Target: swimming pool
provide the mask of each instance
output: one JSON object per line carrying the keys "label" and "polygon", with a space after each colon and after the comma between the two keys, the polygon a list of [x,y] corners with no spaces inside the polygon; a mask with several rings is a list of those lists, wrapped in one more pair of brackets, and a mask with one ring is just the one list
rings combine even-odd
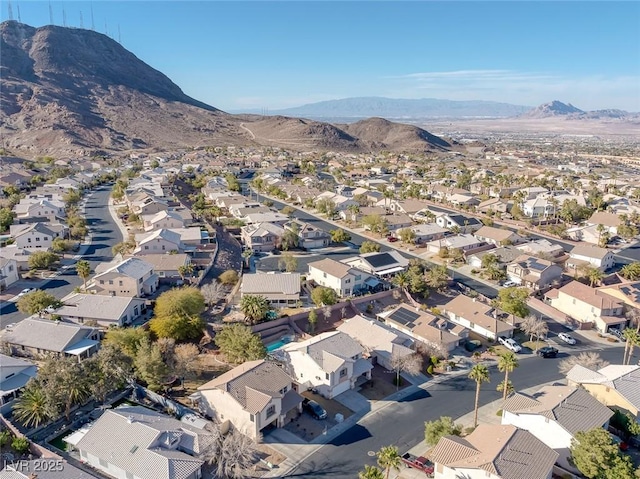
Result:
{"label": "swimming pool", "polygon": [[292,338],[289,336],[283,336],[280,340],[274,343],[269,344],[266,348],[267,352],[271,352],[277,349],[278,349],[292,341]]}

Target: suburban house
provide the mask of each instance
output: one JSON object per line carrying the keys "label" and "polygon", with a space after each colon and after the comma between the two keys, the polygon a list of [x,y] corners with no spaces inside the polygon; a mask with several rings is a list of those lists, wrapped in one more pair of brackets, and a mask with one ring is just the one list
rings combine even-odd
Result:
{"label": "suburban house", "polygon": [[108,269],[95,275],[93,279],[93,286],[91,289],[95,291],[99,294],[105,294],[113,296],[143,297],[148,295],[152,295],[158,288],[159,280],[158,276],[154,271],[152,265],[141,259],[136,257],[131,257]]}
{"label": "suburban house", "polygon": [[503,213],[508,213],[511,209],[513,203],[501,198],[491,198],[487,200],[481,202],[476,206],[476,211],[480,213],[484,213],[495,212],[499,218]]}
{"label": "suburban house", "polygon": [[498,246],[514,245],[522,242],[523,238],[516,233],[508,229],[497,228],[489,226],[483,226],[474,233],[475,237],[484,242]]}
{"label": "suburban house", "polygon": [[307,279],[312,280],[318,285],[333,289],[340,297],[346,297],[358,292],[368,290],[370,286],[374,286],[377,281],[370,275],[362,271],[345,264],[329,258],[325,258],[308,264],[309,274]]}
{"label": "suburban house", "polygon": [[626,281],[615,284],[604,285],[598,288],[599,291],[603,293],[619,299],[624,302],[626,306],[626,310],[633,308],[640,309],[640,281]]}
{"label": "suburban house", "polygon": [[605,211],[596,211],[585,223],[590,226],[595,226],[602,225],[605,231],[609,233],[611,237],[618,235],[618,227],[624,224],[618,215],[618,214]]}
{"label": "suburban house", "polygon": [[561,267],[550,261],[527,255],[521,255],[511,263],[506,266],[506,273],[509,279],[520,285],[536,290],[544,289],[555,281],[561,279],[563,271]]}
{"label": "suburban house", "polygon": [[185,249],[192,250],[196,250],[199,245],[208,244],[210,241],[208,230],[204,230],[197,226],[191,226],[193,227],[181,228],[176,228],[166,231],[170,231],[180,236],[180,242],[184,245]]}
{"label": "suburban house", "polygon": [[566,230],[567,237],[575,241],[592,244],[595,245],[599,245],[601,240],[602,234],[598,229],[598,225],[579,225]]}
{"label": "suburban house", "polygon": [[458,295],[443,306],[444,313],[454,323],[463,326],[476,333],[486,338],[495,340],[499,336],[504,336],[509,337],[513,336],[514,325],[513,326],[497,318],[497,311],[493,307],[464,295]]}
{"label": "suburban house", "polygon": [[26,357],[41,358],[52,355],[63,356],[76,356],[80,360],[88,357],[98,351],[100,340],[100,333],[98,329],[69,322],[55,321],[31,317],[21,321],[3,333],[2,340],[10,349],[10,355],[14,355]]}
{"label": "suburban house", "polygon": [[502,269],[506,269],[506,266],[522,255],[522,252],[513,246],[506,246],[502,247],[487,249],[480,249],[479,251],[470,253],[466,256],[466,263],[475,268],[481,268],[484,256],[488,255],[492,255],[496,257],[497,263]]}
{"label": "suburban house", "polygon": [[598,268],[602,271],[605,271],[614,266],[614,255],[612,251],[607,249],[592,245],[579,244],[574,247],[569,254],[570,256],[566,263],[567,268],[572,268],[576,270],[583,266],[590,266]]}
{"label": "suburban house", "polygon": [[14,259],[0,257],[0,291],[3,291],[14,283],[19,280],[18,267],[17,261]]}
{"label": "suburban house", "polygon": [[16,247],[21,249],[34,250],[34,249],[46,251],[50,248],[54,239],[61,235],[53,229],[48,227],[48,224],[42,223],[27,223],[27,224],[10,225],[10,236],[14,238]]}
{"label": "suburban house", "polygon": [[97,295],[88,294],[75,294],[64,299],[64,305],[55,311],[55,314],[65,320],[71,321],[81,324],[91,321],[95,321],[99,325],[103,327],[116,326],[122,327],[130,324],[145,312],[145,300],[140,298],[125,296]]}
{"label": "suburban house", "polygon": [[580,365],[575,365],[567,375],[567,381],[569,385],[579,386],[583,388],[604,405],[630,413],[635,417],[637,422],[640,423],[640,365],[609,365],[596,371],[592,370]]}
{"label": "suburban house", "polygon": [[299,240],[298,246],[307,249],[313,249],[326,247],[330,244],[331,240],[330,234],[319,228],[304,222],[293,220],[284,225],[285,229],[295,232],[298,236]]}
{"label": "suburban house", "polygon": [[36,458],[29,460],[21,460],[12,465],[8,460],[5,467],[0,472],[0,479],[92,479],[96,479],[95,475],[80,469],[70,464],[65,459],[56,459],[49,470],[43,471],[43,464],[47,464],[40,458]]}
{"label": "suburban house", "polygon": [[473,432],[464,438],[457,436],[443,436],[427,456],[434,462],[434,479],[448,479],[461,478],[478,479],[482,478],[493,479],[551,479],[554,465],[559,454],[529,432],[511,425],[480,424]]}
{"label": "suburban house", "polygon": [[141,406],[129,406],[105,410],[101,417],[94,422],[90,428],[83,428],[66,437],[65,441],[78,450],[81,461],[110,476],[119,479],[201,479],[204,461],[199,457],[213,439],[212,433],[202,428]]}
{"label": "suburban house", "polygon": [[549,241],[545,239],[539,239],[518,245],[517,244],[516,248],[526,254],[538,257],[543,257],[546,259],[552,259],[560,257],[564,254],[564,248],[560,245]]}
{"label": "suburban house", "polygon": [[585,389],[561,385],[550,385],[543,387],[531,395],[517,392],[510,395],[502,407],[502,425],[512,425],[524,430],[528,431],[559,454],[558,463],[565,468],[571,468],[569,461],[571,443],[577,432],[590,430],[596,428],[607,428],[609,420],[613,414],[611,410],[589,394]]}
{"label": "suburban house", "polygon": [[268,212],[264,213],[253,213],[247,214],[244,218],[240,218],[248,225],[260,223],[270,223],[275,224],[279,226],[283,226],[290,221],[289,217],[278,212]]}
{"label": "suburban house", "polygon": [[389,210],[395,213],[403,213],[411,217],[426,207],[426,203],[424,201],[413,199],[408,199],[406,200],[392,200],[389,204]]}
{"label": "suburban house", "polygon": [[481,202],[478,198],[472,194],[469,193],[465,194],[459,193],[455,193],[447,197],[447,201],[451,204],[457,207],[469,207],[476,206]]}
{"label": "suburban house", "polygon": [[358,315],[346,320],[336,330],[348,335],[357,341],[365,350],[364,357],[369,359],[373,365],[379,364],[388,370],[393,370],[392,359],[395,356],[403,357],[412,354],[415,352],[412,348],[414,341],[412,338],[378,321],[365,318],[359,315]]}
{"label": "suburban house", "polygon": [[360,381],[371,379],[372,363],[364,358],[364,348],[354,339],[347,334],[339,331],[323,333],[301,342],[289,343],[278,350],[278,358],[284,362],[291,375],[302,388],[314,388],[323,396],[330,399],[348,390],[356,387]]}
{"label": "suburban house", "polygon": [[159,229],[137,238],[137,246],[133,253],[136,256],[149,254],[168,253],[172,251],[180,253],[185,252],[185,246],[182,242],[179,234],[173,231],[166,229]]}
{"label": "suburban house", "polygon": [[407,269],[409,261],[396,250],[391,250],[384,252],[374,252],[361,254],[357,256],[343,260],[344,263],[352,267],[359,269],[368,273],[379,277],[383,277],[391,275]]}
{"label": "suburban house", "polygon": [[255,252],[270,252],[277,247],[285,231],[283,227],[270,223],[258,223],[256,224],[248,225],[241,228],[241,238],[244,245],[248,248]]}
{"label": "suburban house", "polygon": [[143,217],[144,230],[148,232],[160,229],[165,229],[184,228],[188,226],[187,222],[178,212],[170,210],[163,210],[153,215]]}
{"label": "suburban house", "polygon": [[426,243],[426,247],[428,252],[439,254],[442,250],[446,250],[450,252],[454,250],[467,251],[476,249],[486,244],[471,234],[460,234],[458,235],[452,235]]}
{"label": "suburban house", "polygon": [[[408,227],[414,233],[414,241],[417,246],[425,243],[443,238],[448,234],[450,234],[449,230],[441,227],[434,223],[423,223]],[[400,231],[395,231],[392,236],[400,237]]]}
{"label": "suburban house", "polygon": [[50,198],[25,198],[18,203],[14,208],[16,222],[31,222],[37,220],[45,222],[57,222],[66,217],[64,202]]}
{"label": "suburban house", "polygon": [[[383,216],[384,221],[385,220],[387,228],[390,232],[395,232],[405,228],[409,227],[413,224],[413,220],[407,215],[403,213],[396,213]],[[367,229],[367,226],[364,227]]]}
{"label": "suburban house", "polygon": [[144,255],[144,262],[150,264],[154,272],[158,276],[159,284],[174,284],[182,281],[182,277],[180,274],[180,268],[184,266],[185,267],[191,264],[191,258],[187,253],[166,254],[150,254]]}
{"label": "suburban house", "polygon": [[597,289],[576,281],[572,281],[558,289],[553,289],[545,294],[545,302],[565,314],[578,324],[580,329],[591,329],[595,327],[599,332],[606,333],[610,328],[623,329],[627,321],[623,314],[624,301]]}
{"label": "suburban house", "polygon": [[268,426],[282,427],[300,414],[302,398],[298,393],[291,377],[273,361],[256,360],[246,362],[204,384],[198,388],[198,392],[191,396],[202,412],[216,418],[221,423],[228,421],[239,431],[255,440],[260,441],[260,432]]}
{"label": "suburban house", "polygon": [[255,295],[264,296],[269,302],[272,307],[277,308],[297,305],[300,299],[301,277],[299,273],[269,273],[244,274],[242,277],[241,292],[241,296],[250,295]]}
{"label": "suburban house", "polygon": [[466,216],[459,214],[451,214],[445,213],[437,215],[436,220],[437,225],[443,228],[452,229],[456,229],[461,233],[472,233],[480,229],[483,225],[476,217]]}
{"label": "suburban house", "polygon": [[165,211],[169,209],[168,203],[162,198],[145,193],[141,193],[143,194],[135,195],[130,203],[130,208],[133,213],[143,217],[157,214],[161,211]]}
{"label": "suburban house", "polygon": [[10,411],[10,406],[19,395],[21,390],[31,378],[35,377],[37,372],[37,366],[32,362],[27,360],[0,354],[0,412],[5,414]]}
{"label": "suburban house", "polygon": [[[0,248],[0,258],[15,261],[17,266],[18,271],[30,270],[28,260],[32,251],[18,247],[14,244]],[[0,273],[7,276],[9,278],[12,271],[8,271],[8,263],[1,263],[4,265]]]}
{"label": "suburban house", "polygon": [[428,312],[420,311],[402,303],[395,308],[378,314],[378,319],[382,321],[390,327],[407,335],[415,340],[442,350],[442,352],[451,352],[455,347],[459,346],[464,339],[468,337],[468,330],[463,326],[456,324],[451,324],[447,319],[438,317]]}

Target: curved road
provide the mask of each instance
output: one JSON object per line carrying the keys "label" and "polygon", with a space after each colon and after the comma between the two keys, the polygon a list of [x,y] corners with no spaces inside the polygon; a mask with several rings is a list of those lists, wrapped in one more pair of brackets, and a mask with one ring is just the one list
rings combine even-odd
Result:
{"label": "curved road", "polygon": [[[419,391],[365,418],[326,445],[322,446],[284,477],[291,477],[344,479],[356,477],[365,464],[375,465],[375,458],[368,455],[368,451],[377,451],[383,446],[396,445],[402,454],[424,440],[424,422],[434,420],[444,416],[449,416],[455,419],[473,411],[475,383],[462,374],[431,386],[424,390]],[[509,376],[516,390],[526,389],[541,384],[564,379],[558,372],[557,363],[568,355],[561,353],[557,359],[530,358],[522,359],[519,367]],[[503,374],[493,365],[490,369],[491,382],[481,387],[480,406],[499,399],[502,395],[494,389],[503,378]],[[621,348],[609,348],[599,352],[603,358],[613,363],[621,361],[622,352]]]}
{"label": "curved road", "polygon": [[[82,247],[87,249],[81,257],[89,262],[93,271],[98,264],[113,260],[112,247],[123,240],[120,229],[116,224],[109,211],[108,204],[111,189],[110,185],[103,185],[86,195],[85,210],[85,216],[91,236],[91,244]],[[25,286],[33,287],[44,290],[60,299],[71,293],[77,287],[83,284],[82,279],[74,273],[55,277]],[[3,330],[7,324],[19,322],[28,316],[18,312],[15,303],[4,303],[0,312],[0,324]]]}

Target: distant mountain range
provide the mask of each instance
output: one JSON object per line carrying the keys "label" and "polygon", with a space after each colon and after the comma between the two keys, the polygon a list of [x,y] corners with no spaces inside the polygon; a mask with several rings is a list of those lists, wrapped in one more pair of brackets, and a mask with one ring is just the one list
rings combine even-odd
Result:
{"label": "distant mountain range", "polygon": [[292,108],[270,111],[270,114],[282,115],[338,122],[353,122],[363,118],[380,117],[392,120],[405,121],[436,119],[495,119],[504,118],[527,119],[560,118],[570,119],[619,120],[636,120],[640,114],[613,109],[585,111],[557,100],[535,107],[488,101],[460,101],[433,99],[395,99],[379,97],[356,97],[318,102]]}

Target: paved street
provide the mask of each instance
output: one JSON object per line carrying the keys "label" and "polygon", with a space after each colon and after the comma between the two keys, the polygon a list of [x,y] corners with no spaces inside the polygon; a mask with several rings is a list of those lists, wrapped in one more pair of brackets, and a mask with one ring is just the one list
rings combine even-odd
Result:
{"label": "paved street", "polygon": [[[424,422],[446,415],[457,419],[473,410],[475,384],[464,375],[453,377],[438,384],[431,385],[397,402],[390,402],[388,406],[367,416],[354,426],[305,458],[300,465],[282,477],[330,478],[355,478],[365,464],[375,464],[375,458],[368,455],[368,451],[377,451],[383,446],[395,444],[402,453],[424,440]],[[558,372],[557,363],[567,355],[562,355],[556,359],[529,358],[521,360],[520,367],[515,370],[510,377],[516,389],[520,390],[563,379]],[[504,376],[493,366],[491,371],[491,383],[481,386],[480,404],[485,405],[500,398],[500,394],[494,389]],[[622,353],[620,347],[603,349],[600,353],[603,358],[611,362],[619,361]]]}
{"label": "paved street", "polygon": [[[92,271],[100,262],[109,261],[113,258],[112,247],[122,240],[122,233],[109,212],[108,203],[111,190],[111,186],[102,186],[92,192],[86,197],[85,214],[91,237],[91,244],[82,247],[80,252],[91,265]],[[66,274],[45,280],[21,280],[16,285],[21,289],[30,287],[44,290],[58,298],[62,298],[72,292],[77,287],[82,285],[82,279],[75,274]],[[18,312],[15,303],[4,303],[0,311],[0,324],[3,330],[7,324],[18,322],[28,316]]]}

